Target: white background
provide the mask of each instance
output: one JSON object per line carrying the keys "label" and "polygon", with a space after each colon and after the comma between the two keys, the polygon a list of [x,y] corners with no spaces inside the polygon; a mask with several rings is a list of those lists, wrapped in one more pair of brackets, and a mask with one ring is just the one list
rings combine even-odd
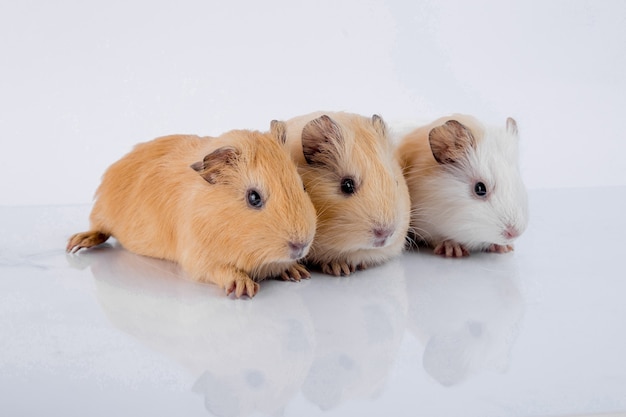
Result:
{"label": "white background", "polygon": [[528,188],[626,185],[624,112],[626,108],[626,1],[381,1],[193,1],[152,1],[1,1],[0,6],[0,205],[63,204],[89,203],[105,169],[136,143],[174,132],[213,135],[235,128],[267,129],[272,118],[284,119],[315,110],[343,110],[366,114],[379,113],[388,121],[429,118],[453,112],[472,113],[489,122],[503,123],[506,116],[516,117],[522,133],[522,168]]}

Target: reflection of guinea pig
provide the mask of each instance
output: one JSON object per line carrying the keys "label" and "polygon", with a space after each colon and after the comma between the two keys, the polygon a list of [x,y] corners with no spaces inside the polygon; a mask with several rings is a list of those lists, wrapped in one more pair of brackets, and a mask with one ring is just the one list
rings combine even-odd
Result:
{"label": "reflection of guinea pig", "polygon": [[512,118],[507,119],[506,128],[486,127],[473,117],[464,115],[455,115],[439,119],[414,130],[402,138],[396,152],[406,178],[411,196],[411,232],[418,241],[423,241],[433,246],[435,253],[450,257],[467,256],[471,250],[485,250],[495,252],[507,252],[513,249],[512,243],[527,227],[528,211],[527,195],[518,167],[518,132],[516,123]]}
{"label": "reflection of guinea pig", "polygon": [[408,228],[410,203],[407,187],[398,163],[395,159],[384,121],[377,114],[370,118],[344,112],[330,113],[319,112],[287,120],[287,140],[307,190],[317,211],[318,220],[315,240],[305,261],[320,266],[324,273],[336,275],[348,275],[357,269],[362,269],[379,264],[401,253],[404,247]]}
{"label": "reflection of guinea pig", "polygon": [[[435,380],[445,386],[455,385],[482,371],[504,372],[509,365],[510,356],[524,312],[523,298],[515,282],[516,274],[515,258],[483,257],[468,260],[462,269],[436,257],[421,257],[414,262],[420,264],[419,274],[406,279],[409,303],[408,328],[424,346],[423,367]],[[407,262],[413,261],[413,257],[408,255]]]}
{"label": "reflection of guinea pig", "polygon": [[285,140],[284,124],[273,122],[271,135],[242,130],[228,132],[217,138],[178,135],[165,137],[141,144],[108,169],[96,194],[97,199],[90,217],[91,231],[71,236],[67,248],[69,252],[101,244],[112,235],[126,248],[139,254],[178,262],[196,280],[213,282],[238,297],[245,293],[251,297],[258,291],[260,279],[277,276],[296,279],[309,274],[298,262],[309,250],[315,231],[315,210],[304,190],[296,168],[283,147]]}
{"label": "reflection of guinea pig", "polygon": [[87,254],[96,287],[97,298],[108,319],[119,329],[133,337],[146,347],[178,363],[184,372],[173,372],[180,380],[181,387],[196,392],[211,415],[234,417],[262,414],[277,415],[297,395],[310,367],[315,345],[313,328],[310,316],[298,293],[279,282],[267,283],[273,287],[271,293],[260,293],[253,303],[233,301],[220,296],[215,286],[179,279],[182,272],[176,264],[137,255],[118,247]]}
{"label": "reflection of guinea pig", "polygon": [[310,284],[316,286],[315,291],[301,291],[303,301],[308,306],[315,330],[316,347],[313,362],[302,388],[303,396],[323,410],[330,410],[351,399],[375,398],[382,393],[405,333],[407,304],[404,273],[399,260],[394,260],[377,268],[363,271],[358,278],[347,278],[339,281],[332,279],[318,279]]}

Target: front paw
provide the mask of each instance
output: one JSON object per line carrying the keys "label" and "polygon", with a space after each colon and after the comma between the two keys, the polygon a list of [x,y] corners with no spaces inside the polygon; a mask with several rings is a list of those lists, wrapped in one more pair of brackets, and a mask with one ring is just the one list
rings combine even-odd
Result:
{"label": "front paw", "polygon": [[281,274],[281,278],[285,281],[294,281],[298,282],[302,279],[310,279],[311,275],[307,268],[304,265],[297,263],[285,271]]}
{"label": "front paw", "polygon": [[358,270],[364,270],[377,264],[374,262],[369,262],[353,263],[345,260],[343,261],[336,261],[325,263],[318,264],[318,267],[321,268],[322,272],[329,275],[340,276],[348,276],[352,273]]}
{"label": "front paw", "polygon": [[484,250],[487,252],[494,253],[498,253],[502,254],[503,253],[507,253],[513,251],[514,249],[513,245],[503,245],[493,244]]}
{"label": "front paw", "polygon": [[231,278],[233,279],[226,282],[224,287],[227,295],[229,295],[234,292],[235,296],[238,298],[245,294],[251,298],[258,292],[260,287],[258,283],[254,281],[246,275],[242,275]]}
{"label": "front paw", "polygon": [[356,271],[356,265],[350,264],[344,261],[334,261],[336,262],[331,262],[320,265],[322,272],[329,275],[340,276],[347,276]]}
{"label": "front paw", "polygon": [[466,247],[452,240],[446,240],[435,246],[434,251],[435,254],[450,258],[453,257],[457,258],[469,256],[470,252]]}

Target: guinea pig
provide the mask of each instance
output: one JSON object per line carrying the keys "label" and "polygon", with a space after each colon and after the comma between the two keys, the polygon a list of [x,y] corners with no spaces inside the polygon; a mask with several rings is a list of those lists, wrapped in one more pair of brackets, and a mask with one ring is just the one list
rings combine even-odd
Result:
{"label": "guinea pig", "polygon": [[371,118],[344,112],[318,112],[286,120],[287,141],[307,191],[317,212],[317,228],[314,242],[305,260],[309,264],[319,267],[324,273],[339,276],[382,263],[400,254],[405,246],[409,222],[410,200],[406,183],[399,165],[394,156],[392,144],[387,135],[387,128],[382,118],[376,114]]}
{"label": "guinea pig", "polygon": [[528,208],[527,193],[520,174],[518,148],[519,137],[517,125],[514,119],[508,118],[504,127],[485,126],[472,116],[464,115],[454,115],[436,120],[430,124],[419,127],[402,137],[396,151],[411,194],[411,234],[418,241],[431,245],[435,253],[447,257],[461,257],[478,250],[503,253],[513,250],[512,242],[525,231],[528,220]]}
{"label": "guinea pig", "polygon": [[113,235],[127,250],[143,255],[178,262],[194,280],[213,282],[230,294],[254,296],[259,288],[258,282],[269,277],[298,280],[311,275],[299,262],[309,251],[315,234],[316,214],[295,166],[284,146],[286,138],[284,123],[272,123],[271,134],[236,129],[215,138],[181,135],[168,136],[137,145],[132,151],[110,167],[103,176],[90,217],[91,230],[71,237],[67,245],[68,253],[100,244]]}

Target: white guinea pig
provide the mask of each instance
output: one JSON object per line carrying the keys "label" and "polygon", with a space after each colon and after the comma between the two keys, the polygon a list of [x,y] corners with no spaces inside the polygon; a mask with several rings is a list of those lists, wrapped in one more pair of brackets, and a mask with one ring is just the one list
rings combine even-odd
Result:
{"label": "white guinea pig", "polygon": [[357,269],[362,269],[379,264],[401,253],[405,245],[409,222],[410,201],[407,187],[400,166],[394,157],[392,144],[387,135],[386,125],[380,116],[366,117],[360,115],[342,112],[316,112],[286,121],[287,141],[293,158],[296,162],[305,186],[317,213],[317,226],[315,238],[306,262],[320,267],[324,273],[335,275],[348,275]]}
{"label": "white guinea pig", "polygon": [[521,178],[518,163],[518,146],[519,138],[517,124],[511,117],[507,119],[505,127],[486,127],[472,116],[454,115],[438,119],[427,125],[419,127],[402,137],[396,152],[408,185],[411,197],[411,233],[416,240],[432,245],[436,254],[452,257],[468,256],[470,251],[479,250],[502,253],[513,250],[512,242],[523,233],[527,226],[528,214],[527,192]]}

